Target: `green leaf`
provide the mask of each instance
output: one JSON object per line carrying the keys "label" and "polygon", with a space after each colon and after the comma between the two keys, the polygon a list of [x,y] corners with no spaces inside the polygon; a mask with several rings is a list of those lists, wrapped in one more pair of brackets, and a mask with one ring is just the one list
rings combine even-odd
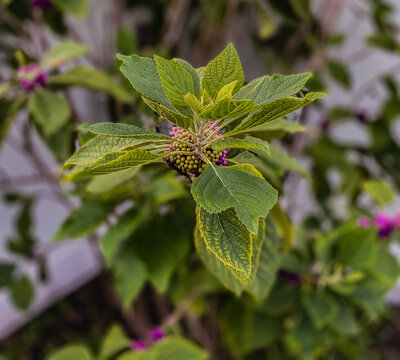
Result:
{"label": "green leaf", "polygon": [[210,214],[199,206],[198,215],[198,224],[200,232],[209,250],[221,261],[227,266],[244,273],[243,277],[249,278],[252,266],[251,264],[252,250],[252,239],[251,235],[244,225],[240,222],[233,209],[228,209],[216,214]]}
{"label": "green leaf", "polygon": [[208,358],[207,353],[197,345],[183,338],[175,336],[168,336],[167,338],[159,342],[154,344],[151,350],[151,353],[155,359],[160,360],[207,360]]}
{"label": "green leaf", "polygon": [[176,58],[172,60],[175,61],[181,64],[187,72],[191,75],[193,82],[194,90],[193,94],[198,98],[200,98],[200,79],[196,69],[193,68],[190,63],[182,59]]}
{"label": "green leaf", "polygon": [[68,102],[63,95],[44,89],[40,89],[34,93],[30,100],[30,104],[29,105],[33,118],[42,129],[46,137],[54,134],[67,123],[70,116],[70,110]]}
{"label": "green leaf", "polygon": [[99,356],[99,360],[107,360],[121,351],[130,348],[131,341],[128,339],[120,325],[113,325],[108,331],[102,343],[100,352]]}
{"label": "green leaf", "polygon": [[55,46],[48,51],[45,56],[43,60],[43,65],[47,67],[54,68],[58,67],[66,62],[70,61],[85,54],[89,52],[89,49],[85,46],[81,44],[71,41],[65,41]]}
{"label": "green leaf", "polygon": [[65,168],[76,165],[87,165],[92,164],[107,154],[123,150],[129,148],[134,148],[144,144],[148,144],[150,140],[146,139],[139,139],[135,137],[127,137],[105,136],[97,136],[78,149],[65,163],[64,166]]}
{"label": "green leaf", "polygon": [[169,140],[174,141],[171,137],[163,134],[145,130],[139,127],[130,124],[120,123],[103,122],[95,124],[92,125],[84,124],[79,128],[82,130],[86,130],[92,133],[100,135],[104,135],[122,137],[134,137],[143,139],[160,140]]}
{"label": "green leaf", "polygon": [[283,98],[272,102],[268,104],[261,107],[259,111],[243,120],[241,124],[232,131],[225,135],[229,135],[244,132],[251,130],[256,127],[272,121],[283,117],[304,107],[316,100],[321,98],[326,94],[322,93],[308,93],[304,98],[290,97]]}
{"label": "green leaf", "polygon": [[291,171],[295,171],[307,178],[309,175],[306,169],[305,169],[295,160],[291,157],[283,150],[269,143],[270,151],[270,156],[266,156],[262,153],[258,152],[256,153],[260,156],[265,160],[270,162],[274,164],[284,171],[290,170]]}
{"label": "green leaf", "polygon": [[112,209],[112,205],[101,203],[94,201],[88,201],[82,203],[80,207],[71,212],[70,214],[58,230],[54,237],[56,241],[68,238],[75,238],[84,237],[93,233],[93,231],[105,221],[109,213]]}
{"label": "green leaf", "polygon": [[191,109],[194,114],[198,114],[204,112],[206,108],[205,107],[196,97],[196,96],[190,93],[189,93],[184,96],[184,99],[186,103]]}
{"label": "green leaf", "polygon": [[0,99],[6,94],[13,88],[13,85],[10,83],[1,83],[0,86]]}
{"label": "green leaf", "polygon": [[124,103],[129,103],[133,101],[133,95],[128,92],[123,86],[118,83],[106,73],[98,69],[84,66],[77,66],[59,75],[51,75],[49,78],[49,83],[53,85],[72,86],[80,86],[88,89],[105,93]]}
{"label": "green leaf", "polygon": [[5,101],[1,100],[0,103],[0,146],[6,137],[7,133],[18,113],[24,104],[26,99],[25,95],[20,95],[15,97],[12,101]]}
{"label": "green leaf", "polygon": [[13,301],[16,306],[22,310],[28,309],[32,302],[34,297],[34,288],[30,279],[26,276],[22,276],[12,282],[11,287],[11,294]]}
{"label": "green leaf", "polygon": [[303,88],[312,75],[311,73],[299,73],[301,74],[285,75],[280,75],[276,74],[271,76],[266,76],[259,78],[253,80],[246,85],[242,87],[238,93],[234,97],[235,100],[248,99],[260,105],[265,105],[277,100],[296,94]]}
{"label": "green leaf", "polygon": [[164,175],[159,177],[148,184],[144,189],[144,193],[148,194],[150,198],[152,198],[157,206],[186,196],[188,194],[186,189],[182,183],[176,177],[172,172],[168,172],[168,173]]}
{"label": "green leaf", "polygon": [[193,118],[186,116],[174,111],[169,109],[162,105],[158,103],[145,98],[143,98],[144,102],[154,111],[160,115],[162,117],[166,119],[172,123],[184,129],[188,129],[192,128],[193,120]]}
{"label": "green leaf", "polygon": [[377,203],[379,206],[383,207],[388,205],[393,202],[396,196],[395,191],[387,182],[379,180],[368,180],[363,182],[362,186],[363,190],[367,192]]}
{"label": "green leaf", "polygon": [[15,267],[15,265],[11,263],[1,262],[0,263],[0,288],[6,286],[10,285]]}
{"label": "green leaf", "polygon": [[141,57],[136,55],[126,56],[119,54],[116,57],[123,62],[122,63],[120,70],[138,92],[147,98],[149,98],[159,103],[172,110],[174,109],[164,91],[162,84],[157,71],[157,67],[156,63],[153,59]]}
{"label": "green leaf", "polygon": [[187,107],[184,97],[187,93],[194,93],[194,86],[192,76],[189,72],[187,72],[182,64],[172,60],[168,60],[155,55],[154,57],[157,65],[157,69],[164,91],[172,105],[179,111],[187,115],[191,114]]}
{"label": "green leaf", "polygon": [[338,237],[337,243],[336,260],[342,264],[350,266],[356,269],[362,269],[372,267],[376,260],[377,251],[376,242],[376,235],[374,229],[368,228],[354,228]]}
{"label": "green leaf", "polygon": [[[277,201],[277,191],[266,181],[253,173],[246,171],[246,166],[241,165],[229,167],[219,167],[211,163],[202,174],[194,180],[191,190],[193,196],[196,202],[204,208],[208,212],[213,213],[217,213],[234,206],[240,220],[245,225],[250,232],[257,233],[258,221],[260,217],[266,217],[269,211]],[[253,168],[257,174],[259,172]]]}
{"label": "green leaf", "polygon": [[338,305],[331,296],[321,291],[314,290],[310,290],[302,293],[301,300],[315,328],[320,329],[332,321],[335,317],[338,311]]}
{"label": "green leaf", "polygon": [[89,193],[98,194],[105,193],[129,181],[137,174],[141,167],[135,167],[128,169],[119,171],[118,173],[112,173],[103,175],[99,175],[91,179],[89,183],[87,184],[86,189]]}
{"label": "green leaf", "polygon": [[359,334],[359,327],[356,320],[354,315],[350,307],[343,302],[342,301],[339,305],[338,311],[332,323],[332,327],[338,332],[346,336],[351,336]]}
{"label": "green leaf", "polygon": [[281,131],[289,133],[303,132],[307,130],[307,128],[295,122],[281,118],[276,120],[275,120],[256,127],[251,130],[253,132],[262,132],[277,131]]}
{"label": "green leaf", "polygon": [[344,64],[338,60],[330,59],[327,63],[328,70],[332,78],[339,84],[346,88],[350,88],[351,84],[351,77],[349,72]]}
{"label": "green leaf", "polygon": [[100,248],[102,252],[106,263],[109,267],[112,264],[113,260],[117,254],[120,247],[124,240],[128,239],[133,232],[138,229],[141,224],[143,220],[143,214],[138,214],[136,209],[131,209],[118,218],[118,222],[111,226],[107,231],[102,237],[100,241]]}
{"label": "green leaf", "polygon": [[214,150],[220,150],[232,148],[235,148],[251,150],[259,150],[265,152],[266,154],[270,154],[269,146],[267,141],[262,140],[258,138],[248,136],[242,139],[236,138],[232,138],[222,139],[212,142],[211,145]]}
{"label": "green leaf", "polygon": [[68,345],[54,352],[49,356],[45,359],[50,360],[92,360],[93,358],[89,351],[85,346],[81,345]]}
{"label": "green leaf", "polygon": [[216,98],[215,103],[217,103],[223,100],[231,100],[233,95],[233,91],[237,83],[237,80],[234,81],[226,85],[220,89],[218,93]]}
{"label": "green leaf", "polygon": [[238,80],[232,93],[236,93],[242,87],[244,80],[244,75],[239,57],[232,43],[230,43],[220,55],[219,55],[206,66],[202,75],[201,83],[203,88],[207,91],[211,98],[215,99],[220,89],[226,85],[236,80]]}
{"label": "green leaf", "polygon": [[59,9],[64,12],[70,13],[71,14],[79,18],[83,18],[87,15],[89,8],[89,0],[53,0],[53,4]]}
{"label": "green leaf", "polygon": [[394,286],[400,274],[400,267],[397,259],[391,254],[389,249],[385,246],[379,243],[377,254],[377,258],[375,263],[372,268],[369,269],[373,276],[389,288]]}
{"label": "green leaf", "polygon": [[250,100],[241,100],[237,101],[228,99],[224,99],[200,114],[199,117],[202,118],[214,120],[220,119],[231,118],[237,118],[247,114],[252,111],[257,109],[259,106],[255,104]]}

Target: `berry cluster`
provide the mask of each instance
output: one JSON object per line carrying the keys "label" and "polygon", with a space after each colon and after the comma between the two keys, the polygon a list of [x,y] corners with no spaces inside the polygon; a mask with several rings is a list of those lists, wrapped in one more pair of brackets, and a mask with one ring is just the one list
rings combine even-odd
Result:
{"label": "berry cluster", "polygon": [[[170,144],[170,150],[182,152],[181,154],[170,155],[165,159],[168,163],[179,171],[184,174],[191,174],[197,176],[203,172],[207,165],[195,149],[196,149],[196,141],[193,135],[187,131],[175,125],[170,132],[170,136],[178,140]],[[227,154],[227,150],[218,151],[209,146],[201,153],[212,162],[218,165],[227,165],[226,156]],[[210,140],[221,135],[219,131],[215,132],[217,130],[218,126],[211,123],[204,136],[208,137],[214,132]]]}
{"label": "berry cluster", "polygon": [[48,75],[46,71],[41,68],[38,64],[33,63],[26,66],[20,67],[17,74],[17,79],[21,87],[26,91],[31,91],[35,90],[39,86],[43,86],[46,84]]}

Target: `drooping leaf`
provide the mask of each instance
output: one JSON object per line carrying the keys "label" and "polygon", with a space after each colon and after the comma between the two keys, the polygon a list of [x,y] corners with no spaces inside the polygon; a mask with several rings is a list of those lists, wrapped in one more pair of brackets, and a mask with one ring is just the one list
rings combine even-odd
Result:
{"label": "drooping leaf", "polygon": [[248,131],[259,126],[277,119],[281,118],[306,106],[312,102],[321,98],[326,94],[322,93],[308,93],[304,98],[290,97],[283,98],[272,102],[268,104],[261,107],[255,114],[250,116],[242,121],[241,124],[228,134],[234,134]]}
{"label": "drooping leaf", "polygon": [[80,86],[92,90],[106,93],[120,101],[126,103],[132,102],[133,96],[122,86],[113,79],[106,73],[98,69],[84,66],[77,66],[59,75],[51,75],[49,78],[49,83],[54,85],[69,86]]}
{"label": "drooping leaf", "polygon": [[166,119],[176,125],[180,127],[185,129],[189,129],[192,128],[193,120],[192,118],[181,114],[175,111],[169,109],[162,105],[158,103],[145,98],[143,98],[144,101],[148,106],[162,117]]}
{"label": "drooping leaf", "polygon": [[79,18],[83,18],[87,15],[89,8],[89,0],[53,0],[54,5],[62,11],[65,12],[69,13]]}
{"label": "drooping leaf", "polygon": [[265,105],[272,102],[298,93],[305,85],[312,75],[311,73],[300,73],[302,74],[284,75],[278,75],[266,76],[259,78],[253,80],[246,85],[242,87],[238,93],[233,98],[237,100],[244,99],[249,99],[260,105]]}
{"label": "drooping leaf", "polygon": [[86,236],[91,234],[107,217],[112,208],[111,204],[105,203],[100,203],[96,201],[88,201],[81,204],[82,205],[69,214],[69,215],[55,234],[55,240],[61,240],[67,238],[77,238]]}
{"label": "drooping leaf", "polygon": [[159,140],[169,140],[174,141],[171,137],[163,134],[145,130],[139,127],[130,124],[120,123],[103,122],[91,125],[85,124],[80,127],[82,130],[86,130],[92,133],[100,135],[105,135],[121,137],[134,137],[144,139]]}
{"label": "drooping leaf", "polygon": [[199,117],[202,118],[214,120],[220,119],[231,118],[237,118],[245,115],[258,108],[259,106],[251,101],[246,99],[237,101],[229,99],[224,99],[200,114]]}
{"label": "drooping leaf", "polygon": [[129,56],[118,54],[117,57],[122,63],[120,70],[131,83],[134,88],[142,95],[159,103],[172,110],[174,109],[164,91],[162,84],[157,71],[157,67],[156,63],[153,59],[141,57],[135,55]]}
{"label": "drooping leaf", "polygon": [[45,89],[41,89],[36,91],[32,97],[31,96],[29,107],[34,119],[41,128],[46,136],[51,136],[66,124],[70,116],[70,110],[68,102],[63,95]]}
{"label": "drooping leaf", "polygon": [[209,250],[221,261],[227,266],[244,273],[243,277],[248,278],[250,274],[252,266],[251,262],[252,252],[252,239],[251,234],[239,220],[233,209],[228,209],[212,215],[199,206],[198,213],[198,224],[200,232]]}
{"label": "drooping leaf", "polygon": [[45,359],[48,360],[73,360],[71,359],[78,360],[93,360],[93,358],[89,351],[85,346],[81,345],[69,345],[57,350]]}
{"label": "drooping leaf", "polygon": [[220,150],[232,148],[235,148],[251,150],[259,150],[265,152],[266,154],[270,154],[270,151],[268,142],[264,140],[257,138],[248,136],[242,139],[238,138],[230,138],[222,139],[212,142],[211,145],[214,150]]}
{"label": "drooping leaf", "polygon": [[[193,196],[197,203],[210,213],[218,213],[231,207],[235,207],[239,219],[247,228],[251,233],[257,233],[258,221],[259,217],[266,217],[269,211],[277,201],[277,192],[268,182],[256,175],[246,171],[246,166],[241,165],[229,167],[219,167],[211,163],[202,174],[194,180],[191,190]],[[259,172],[253,168],[257,173]]]}
{"label": "drooping leaf", "polygon": [[212,99],[215,99],[220,89],[226,85],[236,80],[238,80],[233,91],[233,94],[237,92],[242,87],[244,80],[244,75],[239,57],[232,43],[230,43],[223,52],[210,62],[204,69],[201,79],[202,88],[205,89]]}
{"label": "drooping leaf", "polygon": [[193,94],[198,98],[200,98],[200,79],[196,69],[193,68],[190,63],[182,59],[176,58],[172,60],[175,61],[181,64],[184,68],[192,77],[194,89],[194,93]]}
{"label": "drooping leaf", "polygon": [[47,67],[54,68],[58,67],[64,63],[86,54],[90,50],[86,46],[72,41],[65,41],[55,46],[48,51],[45,56],[43,60],[43,65]]}
{"label": "drooping leaf", "polygon": [[320,329],[332,321],[335,317],[338,311],[338,305],[332,297],[326,293],[321,291],[315,290],[310,290],[302,293],[301,300],[314,326],[318,329]]}
{"label": "drooping leaf", "polygon": [[24,310],[28,309],[32,302],[34,297],[34,288],[32,283],[30,279],[26,276],[22,276],[13,281],[11,285],[11,295],[14,303],[19,309]]}
{"label": "drooping leaf", "polygon": [[114,356],[122,350],[130,348],[131,341],[128,339],[120,325],[113,325],[108,331],[102,343],[100,352],[99,356],[99,360],[107,360]]}

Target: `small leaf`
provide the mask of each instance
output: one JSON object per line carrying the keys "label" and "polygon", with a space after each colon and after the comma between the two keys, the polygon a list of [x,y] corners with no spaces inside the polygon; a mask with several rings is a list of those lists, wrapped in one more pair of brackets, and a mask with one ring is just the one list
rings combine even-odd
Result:
{"label": "small leaf", "polygon": [[322,93],[308,93],[304,98],[288,97],[277,100],[270,103],[261,107],[259,111],[254,114],[243,120],[241,124],[232,131],[225,135],[229,135],[244,132],[251,130],[256,127],[272,121],[283,117],[302,108],[306,106],[312,102],[321,98],[326,94]]}
{"label": "small leaf", "polygon": [[16,306],[21,309],[24,310],[28,309],[32,302],[34,297],[34,288],[30,279],[26,276],[22,276],[12,282],[11,287],[11,292],[12,298]]}
{"label": "small leaf", "polygon": [[344,64],[337,60],[330,59],[327,63],[329,73],[336,82],[346,88],[350,88],[351,84],[351,77],[349,72],[345,66]]}
{"label": "small leaf", "polygon": [[252,240],[251,235],[243,224],[240,222],[233,209],[228,209],[216,214],[211,214],[200,207],[198,211],[198,225],[202,236],[209,250],[221,261],[227,266],[244,273],[244,277],[248,278],[250,274],[251,270]]}
{"label": "small leaf", "polygon": [[1,100],[0,103],[0,146],[5,138],[12,124],[15,119],[17,114],[24,104],[26,99],[25,95],[20,95],[15,97],[12,101],[5,101]]}
{"label": "small leaf", "polygon": [[43,65],[47,67],[54,68],[58,67],[66,62],[70,61],[76,58],[86,54],[90,50],[86,46],[72,41],[67,41],[59,44],[50,49],[46,54],[43,60]]}
{"label": "small leaf", "polygon": [[181,114],[175,111],[171,110],[160,104],[156,102],[150,100],[143,97],[144,102],[154,111],[160,115],[162,117],[166,119],[172,123],[184,129],[189,129],[191,128],[193,123],[193,119],[190,117]]}
{"label": "small leaf", "polygon": [[168,60],[158,56],[154,56],[157,66],[157,70],[165,93],[173,106],[183,114],[190,115],[190,112],[187,107],[184,97],[187,93],[194,93],[194,86],[191,74],[185,70],[184,66],[180,63],[172,60]]}
{"label": "small leaf", "polygon": [[251,150],[259,150],[265,152],[266,154],[270,154],[270,150],[269,147],[268,142],[260,139],[248,136],[242,139],[236,138],[230,138],[218,140],[210,143],[214,150],[220,150],[232,148],[235,148]]}
{"label": "small leaf", "polygon": [[206,66],[202,75],[202,81],[201,79],[202,86],[208,93],[212,99],[215,99],[220,89],[226,85],[236,80],[237,82],[233,91],[234,94],[242,87],[244,80],[244,75],[239,57],[232,43],[230,43],[223,52],[219,55]]}
{"label": "small leaf", "polygon": [[164,341],[158,342],[154,344],[151,350],[151,354],[155,359],[160,360],[206,360],[208,359],[207,353],[197,345],[183,338],[175,336],[169,336]]}
{"label": "small leaf", "polygon": [[78,360],[93,360],[93,358],[89,351],[85,346],[81,345],[68,345],[54,352],[49,356],[45,359],[48,360],[73,360],[71,359]]}
{"label": "small leaf", "polygon": [[313,324],[317,329],[320,329],[332,321],[335,317],[337,313],[338,309],[338,305],[331,296],[321,291],[311,290],[312,291],[303,292],[302,295],[301,300],[307,312],[310,317]]}
{"label": "small leaf", "polygon": [[362,184],[362,188],[377,202],[379,206],[383,207],[388,205],[393,202],[396,196],[395,192],[391,185],[384,181],[378,180],[367,180]]}
{"label": "small leaf", "polygon": [[181,64],[184,68],[192,77],[193,82],[194,90],[193,94],[198,98],[200,98],[200,79],[197,71],[191,66],[192,65],[183,59],[175,58],[172,60],[175,61]]}
{"label": "small leaf", "polygon": [[204,105],[196,98],[196,96],[190,93],[189,93],[185,95],[184,99],[186,103],[192,110],[196,114],[204,112],[206,109]]}
{"label": "small leaf", "polygon": [[311,73],[299,73],[301,74],[285,75],[278,75],[266,76],[252,80],[250,83],[242,87],[238,93],[233,98],[237,100],[245,99],[249,99],[260,105],[265,105],[272,102],[298,93],[305,85],[312,75]]}
{"label": "small leaf", "polygon": [[354,315],[350,307],[343,302],[341,302],[337,313],[332,323],[332,327],[338,332],[346,336],[350,336],[357,335],[359,331],[358,325]]}
{"label": "small leaf", "polygon": [[145,97],[153,100],[172,110],[174,109],[164,91],[162,84],[157,71],[157,67],[156,63],[153,59],[141,57],[135,55],[129,56],[118,54],[117,57],[122,63],[120,70],[136,90]]}
{"label": "small leaf", "polygon": [[31,98],[29,107],[34,119],[42,129],[46,137],[54,134],[66,124],[70,116],[70,110],[68,102],[63,95],[49,91],[50,90],[40,89],[34,93],[34,94]]}
{"label": "small leaf", "polygon": [[0,263],[0,288],[6,286],[10,285],[15,267],[15,265],[11,263],[1,262]]}
{"label": "small leaf", "polygon": [[200,114],[199,117],[202,118],[214,120],[229,118],[237,118],[245,115],[258,108],[259,106],[255,104],[250,100],[241,100],[237,101],[228,99],[224,99]]}
{"label": "small leaf", "polygon": [[3,83],[1,84],[0,85],[0,99],[10,91],[13,87],[14,86],[10,83]]}
{"label": "small leaf", "polygon": [[89,132],[100,135],[105,135],[121,137],[134,137],[144,139],[148,139],[155,140],[160,139],[165,140],[169,140],[174,141],[171,137],[163,134],[145,130],[139,127],[133,125],[121,123],[101,122],[103,123],[99,123],[91,125],[85,124],[80,127],[80,129],[89,131]]}
{"label": "small leaf", "polygon": [[102,343],[100,352],[99,356],[99,360],[107,360],[118,353],[125,349],[130,348],[131,341],[128,339],[120,325],[113,325],[108,331]]}
{"label": "small leaf", "polygon": [[226,85],[220,89],[218,93],[216,98],[215,103],[217,103],[223,100],[231,100],[233,95],[233,91],[236,86],[237,82],[237,80],[234,81]]}
{"label": "small leaf", "polygon": [[126,103],[133,101],[133,96],[121,85],[119,84],[106,73],[95,68],[83,66],[77,66],[59,75],[53,75],[49,77],[49,83],[54,85],[71,86],[81,86],[92,90],[106,93],[120,101]]}
{"label": "small leaf", "polygon": [[89,0],[53,0],[53,4],[59,9],[62,11],[70,13],[75,16],[79,18],[83,18],[87,15],[89,8]]}
{"label": "small leaf", "polygon": [[[193,196],[197,203],[203,207],[208,212],[213,213],[217,213],[234,206],[240,220],[247,228],[251,233],[257,233],[258,223],[258,219],[266,217],[269,211],[276,203],[278,193],[268,182],[256,175],[251,173],[242,165],[227,167],[219,167],[211,163],[202,174],[194,180],[191,190]],[[259,172],[253,168],[257,173]]]}

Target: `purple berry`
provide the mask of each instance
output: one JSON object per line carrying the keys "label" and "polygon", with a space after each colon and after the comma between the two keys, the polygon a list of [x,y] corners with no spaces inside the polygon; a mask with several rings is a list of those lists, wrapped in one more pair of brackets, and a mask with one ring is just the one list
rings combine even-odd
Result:
{"label": "purple berry", "polygon": [[35,90],[38,86],[43,86],[47,83],[47,79],[48,75],[46,71],[41,68],[38,64],[33,63],[26,66],[20,67],[17,73],[17,79],[21,87],[26,91],[31,91]]}
{"label": "purple berry", "polygon": [[137,351],[143,351],[147,349],[147,346],[145,342],[139,340],[137,341],[132,341],[131,346],[132,350]]}
{"label": "purple berry", "polygon": [[375,216],[375,223],[378,229],[379,235],[380,237],[384,238],[389,237],[394,229],[394,224],[389,217],[385,214],[382,213]]}
{"label": "purple berry", "polygon": [[163,330],[160,328],[155,328],[151,330],[149,334],[150,337],[153,342],[159,341],[165,338],[165,334]]}

